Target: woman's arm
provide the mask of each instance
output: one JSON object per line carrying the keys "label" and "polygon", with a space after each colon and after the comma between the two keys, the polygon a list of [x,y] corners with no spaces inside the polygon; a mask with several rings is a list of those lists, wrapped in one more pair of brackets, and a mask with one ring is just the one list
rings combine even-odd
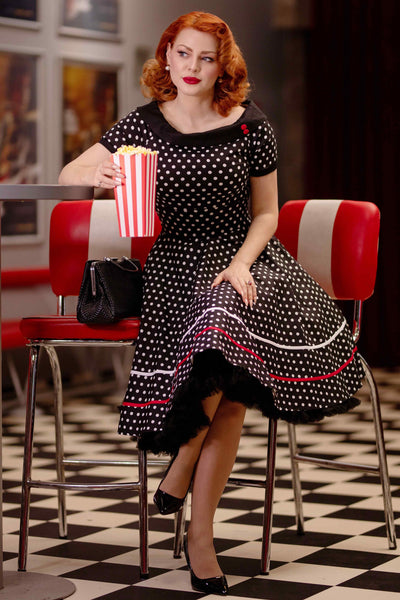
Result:
{"label": "woman's arm", "polygon": [[110,158],[111,154],[102,144],[96,143],[64,167],[61,172],[58,180],[61,185],[80,185],[100,187],[108,189],[111,189],[119,185],[120,181],[124,176],[117,165],[112,162]]}
{"label": "woman's arm", "polygon": [[212,283],[213,288],[223,281],[229,281],[236,290],[242,297],[245,304],[252,306],[256,299],[256,287],[249,268],[265,247],[275,232],[278,221],[278,213],[277,170],[262,177],[251,177],[251,203],[252,221],[244,242],[232,260],[228,268],[221,272]]}

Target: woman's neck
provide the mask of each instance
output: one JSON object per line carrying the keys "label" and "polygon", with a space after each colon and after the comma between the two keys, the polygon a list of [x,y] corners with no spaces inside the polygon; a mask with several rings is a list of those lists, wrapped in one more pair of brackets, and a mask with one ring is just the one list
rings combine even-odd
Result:
{"label": "woman's neck", "polygon": [[208,99],[203,100],[198,98],[189,97],[187,98],[180,98],[178,95],[174,100],[166,102],[161,105],[161,110],[168,121],[176,128],[183,133],[192,133],[204,131],[213,128],[213,123],[218,120],[220,116],[213,106],[212,100]]}
{"label": "woman's neck", "polygon": [[160,109],[167,121],[177,130],[185,134],[198,133],[214,129],[222,126],[231,124],[239,118],[244,110],[241,106],[234,107],[231,112],[227,117],[222,117],[218,112],[210,99],[201,100],[197,97],[188,97],[182,98],[178,96],[173,100],[167,101],[160,105]]}

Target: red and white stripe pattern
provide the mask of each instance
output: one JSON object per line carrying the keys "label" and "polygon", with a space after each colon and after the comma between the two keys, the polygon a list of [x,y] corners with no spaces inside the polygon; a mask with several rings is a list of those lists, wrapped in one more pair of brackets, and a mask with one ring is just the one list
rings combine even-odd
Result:
{"label": "red and white stripe pattern", "polygon": [[121,184],[114,189],[117,206],[120,234],[124,237],[154,236],[155,214],[155,201],[157,166],[158,153],[152,152],[147,153],[127,154],[112,154],[113,163],[118,164],[125,176]]}
{"label": "red and white stripe pattern", "polygon": [[371,296],[375,286],[380,219],[379,209],[373,203],[360,201],[318,199],[289,201],[281,208],[276,236],[291,254],[324,289],[333,298],[345,300],[364,300]]}
{"label": "red and white stripe pattern", "polygon": [[305,204],[299,225],[297,255],[297,260],[313,276],[331,297],[335,297],[334,289],[332,279],[332,262],[333,232],[335,220],[342,200],[325,200],[322,202],[309,202]]}
{"label": "red and white stripe pattern", "polygon": [[116,203],[112,201],[95,201],[92,205],[90,216],[90,221],[88,243],[88,260],[103,258],[105,244],[109,252],[107,256],[119,257],[126,256],[131,257],[131,239],[127,237],[120,237],[119,232]]}
{"label": "red and white stripe pattern", "polygon": [[52,212],[50,234],[50,276],[53,292],[58,295],[67,296],[79,294],[84,266],[87,260],[126,256],[139,259],[143,265],[160,229],[160,223],[157,217],[155,221],[155,237],[120,237],[119,230],[116,204],[115,200],[89,200],[83,201],[62,202],[56,205]]}

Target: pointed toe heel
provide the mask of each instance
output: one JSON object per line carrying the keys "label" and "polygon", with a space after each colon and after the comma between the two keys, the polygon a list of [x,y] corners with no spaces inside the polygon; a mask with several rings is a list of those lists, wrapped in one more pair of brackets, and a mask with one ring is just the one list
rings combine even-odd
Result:
{"label": "pointed toe heel", "polygon": [[161,515],[173,514],[181,509],[185,501],[190,488],[190,485],[184,497],[182,498],[178,498],[163,491],[159,488],[165,479],[176,457],[176,454],[171,460],[161,481],[153,497],[153,501],[159,511]]}
{"label": "pointed toe heel", "polygon": [[185,535],[184,540],[184,552],[187,564],[190,571],[192,589],[202,592],[206,594],[227,595],[228,593],[228,584],[225,575],[210,578],[202,579],[198,578],[193,571],[191,567],[188,550],[187,541],[187,535]]}
{"label": "pointed toe heel", "polygon": [[166,515],[174,513],[178,511],[183,506],[186,496],[182,499],[177,498],[163,491],[158,487],[153,497],[154,504],[156,505],[161,515]]}

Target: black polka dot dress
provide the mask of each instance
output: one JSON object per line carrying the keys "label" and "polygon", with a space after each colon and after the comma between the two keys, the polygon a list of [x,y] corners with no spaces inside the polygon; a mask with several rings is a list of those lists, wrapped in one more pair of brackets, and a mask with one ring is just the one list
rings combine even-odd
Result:
{"label": "black polka dot dress", "polygon": [[103,136],[101,143],[113,153],[122,144],[143,146],[159,151],[156,209],[162,223],[162,231],[151,251],[145,266],[145,290],[140,333],[120,418],[119,433],[138,438],[140,447],[172,454],[209,422],[202,408],[202,399],[221,389],[227,399],[259,409],[264,416],[272,416],[296,423],[312,421],[349,410],[358,403],[352,396],[360,386],[363,374],[345,318],[330,298],[288,253],[276,238],[272,238],[251,268],[257,291],[257,303],[248,308],[228,281],[211,290],[211,285],[217,274],[227,267],[244,241],[249,225],[249,178],[266,175],[276,169],[277,154],[273,132],[263,113],[252,102],[246,103],[243,115],[233,124],[203,133],[183,134],[174,129],[164,118],[155,101],[130,113]]}

